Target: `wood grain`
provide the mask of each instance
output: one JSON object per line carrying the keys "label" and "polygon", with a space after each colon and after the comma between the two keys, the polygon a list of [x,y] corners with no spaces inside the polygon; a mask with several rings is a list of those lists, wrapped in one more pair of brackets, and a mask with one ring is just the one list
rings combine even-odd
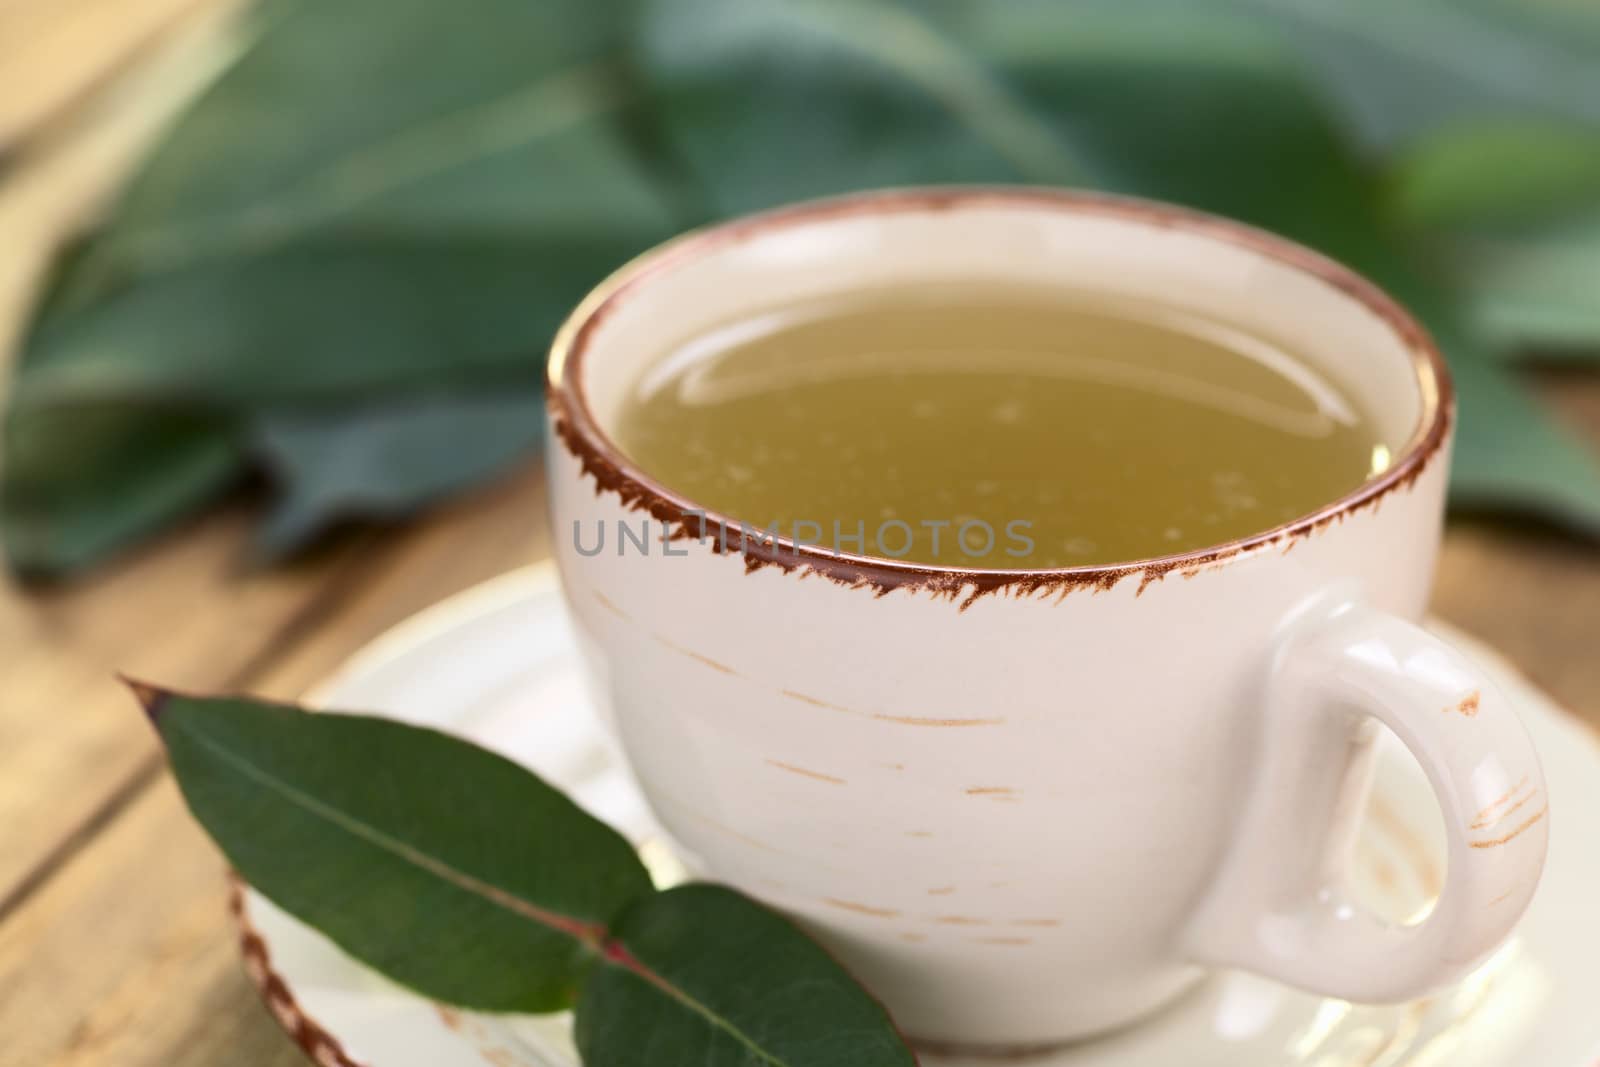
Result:
{"label": "wood grain", "polygon": [[[193,827],[165,775],[139,781],[124,809],[95,829],[0,925],[0,1034],[23,1034],[19,1043],[0,1042],[0,1067],[49,1064],[89,1067],[213,1067],[218,1063],[265,1064],[300,1062],[299,1055],[269,1020],[240,976],[234,939],[225,919],[222,868],[214,850]],[[428,521],[309,568],[307,574],[346,575],[336,591],[322,596],[294,624],[267,635],[256,629],[260,654],[235,672],[250,691],[286,697],[297,695],[376,634],[446,595],[542,557],[548,550],[541,474],[532,464],[517,476],[444,510]],[[130,703],[118,696],[116,734],[143,753],[152,748],[148,729]],[[198,684],[203,665],[188,661],[156,676],[175,684]],[[203,654],[208,642],[193,630],[178,641]],[[213,542],[196,530],[176,543]],[[100,615],[132,615],[102,603]],[[121,624],[107,620],[98,624],[114,634]]]}
{"label": "wood grain", "polygon": [[1482,521],[1452,523],[1441,558],[1433,605],[1440,616],[1481,637],[1518,666],[1525,675],[1575,713],[1600,728],[1600,554],[1595,547],[1547,531],[1515,529]]}
{"label": "wood grain", "polygon": [[11,651],[0,677],[0,825],[5,827],[6,846],[0,850],[0,918],[13,909],[83,836],[114,813],[120,798],[157,767],[155,742],[141,726],[115,673],[185,681],[192,686],[228,688],[246,679],[252,665],[341,592],[340,575],[360,563],[359,545],[350,541],[301,566],[250,576],[235,573],[248,515],[239,509],[206,519],[86,585],[60,591],[30,593],[8,583],[0,588],[0,646]]}
{"label": "wood grain", "polygon": [[306,1062],[257,1003],[239,968],[236,942],[220,890],[223,868],[214,851],[187,817],[173,784],[162,778],[97,839],[93,851],[78,856],[52,880],[49,892],[36,896],[0,928],[0,1063],[10,1067],[113,1065],[117,1067],[238,1064],[253,1067],[285,1067]]}
{"label": "wood grain", "polygon": [[335,610],[313,631],[279,649],[253,689],[262,696],[293,699],[327,676],[362,645],[404,619],[443,598],[515,568],[547,558],[550,545],[542,469],[531,462],[502,483],[463,498],[413,528],[391,538],[370,577],[340,597]]}
{"label": "wood grain", "polygon": [[[1434,611],[1489,642],[1564,705],[1600,728],[1600,544],[1538,524],[1456,517],[1448,527],[1434,594]],[[1528,375],[1560,418],[1600,453],[1600,379],[1593,373],[1549,372]]]}

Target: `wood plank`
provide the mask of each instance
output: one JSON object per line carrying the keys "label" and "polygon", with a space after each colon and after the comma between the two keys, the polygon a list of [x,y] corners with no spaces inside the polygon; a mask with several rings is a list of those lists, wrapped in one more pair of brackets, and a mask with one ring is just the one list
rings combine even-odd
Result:
{"label": "wood plank", "polygon": [[337,612],[326,619],[316,634],[283,650],[253,689],[262,696],[292,700],[332,672],[364,644],[406,618],[441,599],[507,571],[545,558],[551,553],[542,469],[532,462],[502,485],[470,495],[426,522],[390,548],[377,579],[362,584],[341,598]]}
{"label": "wood plank", "polygon": [[83,585],[53,591],[33,592],[0,581],[0,648],[6,649],[0,676],[0,818],[7,844],[0,852],[0,919],[17,904],[83,834],[107,817],[138,780],[155,766],[155,746],[114,675],[119,671],[156,678],[180,676],[205,688],[234,685],[258,658],[340,594],[339,576],[360,565],[361,541],[353,538],[298,566],[248,576],[236,573],[249,515],[237,508],[191,525],[189,529]]}
{"label": "wood plank", "polygon": [[[1447,532],[1433,603],[1437,613],[1488,641],[1565,706],[1600,727],[1600,544],[1534,523],[1503,520],[1454,521]],[[1530,377],[1556,415],[1600,453],[1600,379],[1592,370],[1534,373]]]}
{"label": "wood plank", "polygon": [[1600,554],[1594,546],[1549,531],[1475,522],[1457,522],[1451,527],[1441,559],[1433,606],[1441,616],[1489,642],[1527,676],[1566,707],[1600,728]]}
{"label": "wood plank", "polygon": [[[137,789],[124,814],[97,829],[0,926],[0,1034],[22,1034],[20,1043],[0,1043],[0,1065],[95,1067],[215,1067],[216,1063],[283,1064],[302,1062],[240,977],[234,940],[224,915],[220,860],[189,820],[164,773]],[[240,673],[240,684],[253,691],[292,697],[388,626],[451,593],[543,556],[547,550],[542,480],[535,464],[500,485],[477,493],[362,554],[360,581],[347,582],[282,638],[267,637],[265,657]],[[132,707],[119,706],[119,742],[148,752],[154,744]],[[165,682],[207,686],[203,663],[174,661],[158,675]],[[204,626],[199,622],[172,643],[205,652]],[[99,624],[112,633],[123,624],[109,620]]]}
{"label": "wood plank", "polygon": [[239,966],[236,942],[221,890],[223,864],[185,811],[174,784],[163,777],[97,842],[92,856],[80,857],[49,889],[0,929],[0,1064],[13,1067],[205,1064],[247,1064],[251,1067],[292,1067],[306,1062],[258,1003]]}

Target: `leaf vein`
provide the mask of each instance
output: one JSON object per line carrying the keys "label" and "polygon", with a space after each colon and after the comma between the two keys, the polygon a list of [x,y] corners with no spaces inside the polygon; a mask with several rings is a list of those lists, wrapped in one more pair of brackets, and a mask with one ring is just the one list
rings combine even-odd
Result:
{"label": "leaf vein", "polygon": [[1026,110],[1009,89],[973,59],[952,46],[923,19],[897,5],[836,7],[814,2],[794,5],[789,10],[803,13],[809,27],[899,73],[986,139],[1030,180],[1049,183],[1085,182],[1083,168],[1062,146],[1049,128]]}
{"label": "leaf vein", "polygon": [[591,950],[597,949],[604,934],[603,926],[546,909],[426,854],[412,845],[322,801],[185,725],[177,724],[189,739],[200,745],[241,774],[276,793],[298,808],[462,890],[482,898],[512,913],[570,937]]}
{"label": "leaf vein", "polygon": [[198,259],[228,253],[260,253],[315,225],[323,224],[372,200],[489,157],[509,152],[620,106],[628,95],[615,76],[616,62],[609,58],[585,62],[552,74],[534,84],[425,123],[350,152],[231,217],[212,215],[174,226],[132,230],[109,240],[101,254],[108,261],[120,260],[145,272],[169,271]]}
{"label": "leaf vein", "polygon": [[764,1063],[777,1067],[791,1066],[762,1047],[735,1024],[646,965],[630,952],[618,940],[607,943],[605,955],[607,961],[628,971],[699,1016],[715,1028],[725,1033]]}

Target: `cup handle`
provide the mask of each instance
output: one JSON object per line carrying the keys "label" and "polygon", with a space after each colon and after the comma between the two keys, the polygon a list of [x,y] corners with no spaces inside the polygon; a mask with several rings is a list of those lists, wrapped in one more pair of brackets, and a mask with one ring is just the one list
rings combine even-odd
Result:
{"label": "cup handle", "polygon": [[[1279,636],[1266,685],[1260,748],[1237,836],[1185,934],[1192,958],[1202,964],[1243,968],[1316,993],[1352,1001],[1396,1001],[1416,997],[1464,974],[1504,942],[1532,898],[1545,862],[1550,818],[1545,785],[1534,747],[1503,691],[1463,656],[1427,631],[1345,595],[1322,600],[1290,621]],[[1348,897],[1342,883],[1370,781],[1374,719],[1390,728],[1419,760],[1439,801],[1448,840],[1446,878],[1432,913],[1412,926],[1386,923]]]}

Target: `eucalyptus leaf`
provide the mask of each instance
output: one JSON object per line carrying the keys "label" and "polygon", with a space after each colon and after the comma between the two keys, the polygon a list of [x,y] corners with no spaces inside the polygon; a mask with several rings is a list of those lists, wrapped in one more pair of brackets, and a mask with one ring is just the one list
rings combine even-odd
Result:
{"label": "eucalyptus leaf", "polygon": [[1591,452],[1575,434],[1542,415],[1533,398],[1507,368],[1485,359],[1460,362],[1453,371],[1461,396],[1461,427],[1455,442],[1451,487],[1457,505],[1478,510],[1514,509],[1600,538],[1600,474]]}
{"label": "eucalyptus leaf", "polygon": [[[37,447],[13,448],[0,475],[12,560],[33,573],[76,570],[180,517],[247,468],[275,464],[287,501],[263,541],[286,547],[348,513],[405,513],[494,469],[503,444],[458,438],[459,458],[393,444],[424,424],[401,414],[431,398],[517,388],[535,375],[553,326],[591,285],[630,255],[689,226],[802,198],[887,185],[957,182],[1083,185],[1180,202],[1271,228],[1344,260],[1400,293],[1441,336],[1485,326],[1492,342],[1582,349],[1600,336],[1587,286],[1600,252],[1590,241],[1523,234],[1485,246],[1486,224],[1564,223],[1600,197],[1600,12],[1524,0],[1350,0],[1234,0],[1221,4],[1076,0],[627,0],[621,3],[505,0],[263,0],[238,58],[169,133],[103,227],[61,255],[19,357],[10,418]],[[1593,459],[1548,425],[1542,408],[1477,390],[1489,372],[1462,374],[1466,405],[1493,426],[1519,426],[1584,471]],[[1584,477],[1559,490],[1532,471],[1507,503],[1578,517],[1594,505]],[[75,441],[75,412],[94,408],[147,467],[132,473],[92,425]],[[341,486],[314,477],[336,440],[352,453]],[[1452,361],[1494,359],[1475,338],[1449,346]],[[140,425],[173,412],[188,420],[170,431]],[[1470,481],[1480,450],[1464,447],[1458,473]],[[421,466],[375,461],[388,448]],[[375,480],[364,495],[351,482],[359,470]],[[52,454],[98,457],[75,467]]]}
{"label": "eucalyptus leaf", "polygon": [[[1174,55],[1168,42],[1171,28],[1152,22],[1124,24],[1113,47],[1100,54],[1085,50],[1072,64],[1054,63],[1046,50],[1008,53],[1004,68],[1008,82],[1045,124],[1073,141],[1114,190],[1182,203],[1276,230],[1337,256],[1361,253],[1381,238],[1375,177],[1342,139],[1336,123],[1323,111],[1292,65],[1262,37],[1238,30],[1197,35],[1188,52]],[[975,29],[987,38],[1007,34],[1005,23],[1020,19],[1022,26],[1009,32],[1042,36],[1050,19],[1062,20],[1057,34],[1070,35],[1073,21],[1043,0],[1024,0],[1014,5],[992,5]]]}
{"label": "eucalyptus leaf", "polygon": [[1538,517],[1584,537],[1600,537],[1600,458],[1576,435],[1553,421],[1488,341],[1488,336],[1451,291],[1437,286],[1402,263],[1372,264],[1371,274],[1427,325],[1437,345],[1447,358],[1458,401],[1450,484],[1452,504],[1475,510],[1507,509]]}
{"label": "eucalyptus leaf", "polygon": [[[178,411],[215,429],[206,444],[212,490],[261,457],[260,439],[246,436],[262,412],[346,402],[354,415],[409,393],[534,381],[555,324],[587,289],[627,257],[692,222],[647,173],[633,134],[631,83],[619,70],[623,10],[615,5],[477,0],[447,7],[420,0],[345,0],[337,5],[275,0],[259,12],[257,31],[241,58],[206,91],[149,160],[107,225],[60,259],[24,346],[9,401],[13,420],[50,447],[8,449],[0,494],[24,503],[8,508],[6,543],[15,567],[30,573],[61,573],[83,567],[174,520],[194,505],[197,463],[130,447],[125,462],[151,457],[140,471],[55,460],[93,451],[93,441],[73,442],[78,410],[122,406],[118,421],[135,425]],[[418,475],[372,489],[398,511],[435,497],[432,477]],[[143,438],[166,443],[177,431],[143,426]],[[454,464],[469,481],[483,462],[467,456]],[[39,531],[81,530],[68,546]],[[336,515],[305,515],[299,525],[323,526]],[[310,486],[297,500],[334,499]]]}
{"label": "eucalyptus leaf", "polygon": [[147,163],[79,272],[65,283],[81,298],[202,259],[258,253],[327,227],[504,232],[504,228],[637,234],[663,227],[659,201],[631,163],[631,150],[614,122],[628,95],[615,75],[627,5],[569,0],[477,0],[446,6],[427,0],[342,0],[337,4],[282,0],[251,48],[203,95]]}
{"label": "eucalyptus leaf", "polygon": [[719,215],[732,215],[786,202],[864,188],[911,183],[979,182],[1084,183],[1091,175],[1073,145],[976,53],[947,32],[939,6],[847,0],[676,0],[646,5],[636,45],[644,79],[653,89],[652,110],[672,148]]}
{"label": "eucalyptus leaf", "polygon": [[551,236],[541,248],[511,240],[426,241],[327,235],[259,256],[234,258],[164,274],[147,285],[131,287],[43,325],[29,343],[35,359],[15,381],[14,407],[41,412],[83,402],[176,403],[240,410],[343,398],[353,402],[409,391],[537,378],[551,332],[584,291],[625,255],[622,245],[598,240],[568,245]]}
{"label": "eucalyptus leaf", "polygon": [[368,965],[432,998],[481,1011],[549,1012],[571,1006],[609,921],[629,901],[652,890],[649,875],[626,840],[520,766],[449,735],[379,718],[319,713],[237,699],[193,699],[140,687],[139,694],[167,746],[172,769],[196,818],[250,884]]}
{"label": "eucalyptus leaf", "polygon": [[164,410],[139,411],[116,406],[82,405],[47,416],[26,410],[13,410],[4,422],[5,479],[0,484],[0,528],[7,556],[18,573],[31,578],[51,578],[71,573],[199,508],[238,479],[246,465],[232,420],[202,411]]}
{"label": "eucalyptus leaf", "polygon": [[1487,114],[1493,118],[1520,115],[1573,121],[1600,128],[1600,67],[1594,60],[1600,45],[1600,19],[1574,5],[1564,12],[1526,0],[1280,0],[1229,0],[1278,23],[1320,85],[1367,144],[1388,151],[1421,134]]}
{"label": "eucalyptus leaf", "polygon": [[668,1063],[709,1067],[889,1067],[916,1063],[882,1008],[852,983],[840,982],[838,963],[789,921],[730,889],[693,883],[633,902],[616,921],[613,945],[602,968],[589,979],[578,1004],[575,1037],[585,1064],[613,1067],[660,1067]]}
{"label": "eucalyptus leaf", "polygon": [[1507,354],[1561,358],[1573,362],[1600,361],[1600,212],[1589,217],[1533,229],[1475,231],[1446,237],[1441,255],[1454,267],[1484,329],[1499,340]]}
{"label": "eucalyptus leaf", "polygon": [[[1127,16],[1102,3],[1017,0],[1003,4],[848,2],[844,0],[694,0],[654,6],[640,33],[640,60],[658,101],[658,118],[684,165],[709,189],[718,212],[749,211],[801,197],[915,181],[1074,183],[1089,179],[1114,190],[1173,200],[1277,229],[1336,254],[1372,245],[1380,211],[1377,180],[1348,147],[1294,66],[1261,27],[1157,3],[1160,17]],[[871,24],[880,32],[849,34]]]}
{"label": "eucalyptus leaf", "polygon": [[434,1000],[483,1011],[551,1012],[577,1005],[577,1042],[587,1067],[906,1067],[916,1062],[882,1007],[794,924],[731,889],[693,884],[657,894],[628,842],[530,772],[450,735],[384,719],[335,713],[319,714],[237,698],[196,698],[130,683],[167,746],[173,772],[193,813],[248,882],[293,915],[327,935],[358,959]]}
{"label": "eucalyptus leaf", "polygon": [[1436,229],[1498,227],[1547,223],[1600,206],[1600,132],[1563,125],[1525,121],[1485,121],[1446,130],[1422,139],[1398,159],[1391,179],[1393,208],[1408,225]]}
{"label": "eucalyptus leaf", "polygon": [[257,555],[272,560],[302,547],[329,522],[339,519],[391,519],[402,517],[452,491],[493,478],[538,446],[544,423],[544,403],[536,383],[531,381],[502,391],[421,397],[353,411],[347,409],[271,412],[258,417],[252,436],[280,494],[270,515],[255,534]]}

